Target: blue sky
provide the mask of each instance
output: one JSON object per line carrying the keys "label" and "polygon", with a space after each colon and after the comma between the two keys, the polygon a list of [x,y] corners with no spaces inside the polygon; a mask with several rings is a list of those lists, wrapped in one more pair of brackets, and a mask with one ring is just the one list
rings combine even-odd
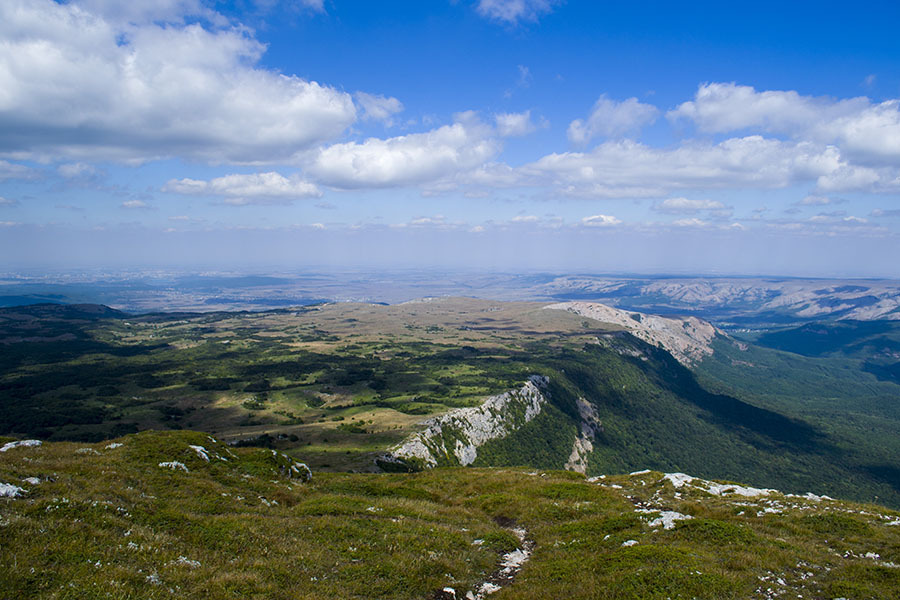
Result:
{"label": "blue sky", "polygon": [[730,7],[715,3],[452,0],[377,2],[340,0],[245,0],[229,3],[200,0],[6,0],[0,10],[0,268],[182,267],[193,268],[417,267],[837,276],[900,276],[900,46],[895,42],[900,4],[886,3],[762,2]]}

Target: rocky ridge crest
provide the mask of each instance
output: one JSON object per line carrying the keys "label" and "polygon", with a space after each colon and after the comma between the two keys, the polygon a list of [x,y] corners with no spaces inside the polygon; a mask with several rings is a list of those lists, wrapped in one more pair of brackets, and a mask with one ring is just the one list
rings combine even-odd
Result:
{"label": "rocky ridge crest", "polygon": [[680,362],[686,366],[691,366],[713,353],[712,342],[717,335],[725,335],[710,323],[694,317],[672,318],[617,309],[600,303],[575,301],[546,305],[543,309],[564,310],[592,319],[621,326],[640,339],[650,344],[661,347],[669,352]]}

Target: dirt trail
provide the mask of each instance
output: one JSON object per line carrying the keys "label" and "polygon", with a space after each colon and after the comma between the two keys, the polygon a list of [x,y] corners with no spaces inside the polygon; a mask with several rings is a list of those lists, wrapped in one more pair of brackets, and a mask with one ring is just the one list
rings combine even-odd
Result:
{"label": "dirt trail", "polygon": [[485,580],[478,585],[475,591],[469,591],[463,596],[458,596],[456,590],[451,587],[445,587],[433,596],[434,600],[484,600],[488,596],[511,584],[524,565],[529,559],[534,549],[535,543],[527,538],[528,533],[526,529],[517,525],[514,520],[502,517],[497,519],[498,523],[516,536],[519,541],[519,546],[514,550],[503,555],[498,568]]}

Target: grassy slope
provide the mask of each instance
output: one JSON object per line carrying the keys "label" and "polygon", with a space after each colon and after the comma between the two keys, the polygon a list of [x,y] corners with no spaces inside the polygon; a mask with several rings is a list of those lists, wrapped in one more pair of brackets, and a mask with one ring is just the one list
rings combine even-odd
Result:
{"label": "grassy slope", "polygon": [[[514,583],[494,598],[764,598],[768,587],[785,596],[895,598],[900,592],[900,569],[885,563],[900,563],[900,527],[886,524],[900,519],[900,514],[878,507],[773,496],[758,499],[719,497],[684,488],[678,492],[657,473],[610,477],[593,484],[572,473],[500,469],[443,469],[408,475],[316,473],[308,484],[285,478],[270,451],[240,448],[230,451],[201,433],[146,433],[120,438],[121,448],[56,442],[0,454],[0,481],[29,489],[22,498],[0,499],[0,589],[16,598],[426,598],[447,584],[464,593],[496,568],[500,553],[513,549],[517,541],[496,522],[513,518],[536,544],[534,554]],[[635,512],[636,504],[694,516],[668,531],[647,525],[656,514]],[[187,445],[197,444],[230,460],[205,463]],[[159,461],[181,460],[189,473],[159,468]],[[24,477],[41,477],[39,485],[21,483]]]}

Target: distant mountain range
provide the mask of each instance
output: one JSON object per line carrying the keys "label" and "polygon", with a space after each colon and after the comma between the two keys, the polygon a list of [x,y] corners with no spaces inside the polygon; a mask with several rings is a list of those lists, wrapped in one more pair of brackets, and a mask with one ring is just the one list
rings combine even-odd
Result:
{"label": "distant mountain range", "polygon": [[372,302],[393,304],[424,297],[469,297],[498,300],[598,302],[626,310],[663,315],[695,315],[727,329],[765,329],[822,320],[900,320],[900,280],[739,277],[689,277],[543,273],[531,274],[405,271],[401,272],[314,272],[255,275],[211,273],[203,275],[153,274],[108,275],[75,279],[70,277],[32,279],[20,277],[0,279],[0,307],[46,302],[63,303],[100,303],[131,312],[174,311],[261,310],[325,302]]}
{"label": "distant mountain range", "polygon": [[720,324],[724,323],[756,325],[765,324],[779,324],[827,319],[880,320],[900,320],[900,282],[892,280],[841,280],[742,278],[663,278],[625,279],[588,276],[563,276],[541,286],[547,295],[566,300],[590,299],[626,308],[637,309],[659,314],[693,314]]}

